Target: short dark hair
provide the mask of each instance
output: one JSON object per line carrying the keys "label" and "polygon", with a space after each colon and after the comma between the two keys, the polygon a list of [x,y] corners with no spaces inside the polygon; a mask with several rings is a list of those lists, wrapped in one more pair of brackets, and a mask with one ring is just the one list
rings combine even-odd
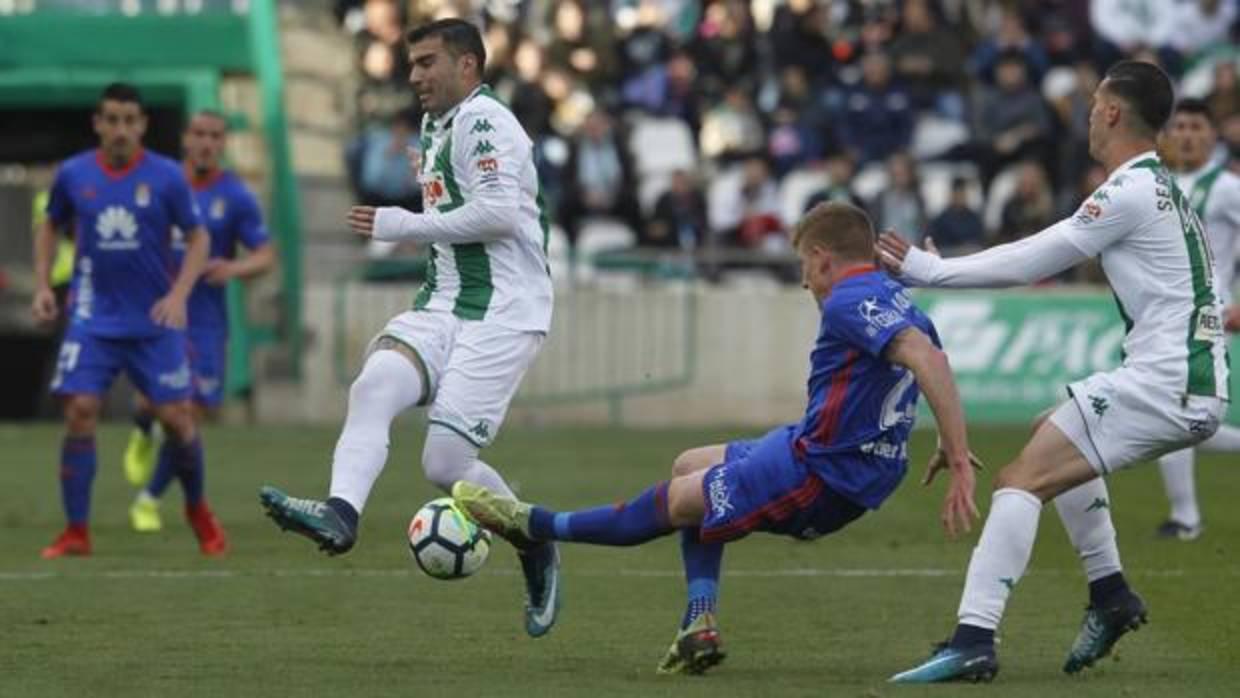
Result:
{"label": "short dark hair", "polygon": [[97,110],[101,110],[104,101],[111,101],[133,103],[137,104],[140,109],[143,109],[143,104],[139,90],[134,86],[128,83],[119,82],[115,82],[107,85],[101,92],[97,106]]}
{"label": "short dark hair", "polygon": [[1208,103],[1201,99],[1193,98],[1184,98],[1177,103],[1174,112],[1175,114],[1183,113],[1203,116],[1213,125],[1214,119]]}
{"label": "short dark hair", "polygon": [[440,37],[447,49],[456,57],[470,53],[477,58],[479,76],[484,72],[486,61],[486,51],[480,31],[473,23],[457,18],[447,18],[421,25],[410,30],[406,36],[407,43],[412,45],[433,37]]}
{"label": "short dark hair", "polygon": [[220,121],[224,123],[227,128],[229,125],[229,118],[222,112],[218,110],[210,108],[202,108],[191,113],[189,121],[201,116],[212,118]]}
{"label": "short dark hair", "polygon": [[1162,69],[1150,63],[1132,60],[1125,60],[1112,65],[1105,75],[1105,89],[1131,106],[1137,118],[1133,124],[1152,136],[1162,129],[1170,118],[1174,101],[1174,91],[1170,79]]}
{"label": "short dark hair", "polygon": [[803,216],[794,229],[792,242],[795,249],[808,242],[819,243],[843,257],[859,261],[872,259],[874,255],[875,235],[873,225],[867,213],[859,207],[845,201],[832,201],[817,204]]}

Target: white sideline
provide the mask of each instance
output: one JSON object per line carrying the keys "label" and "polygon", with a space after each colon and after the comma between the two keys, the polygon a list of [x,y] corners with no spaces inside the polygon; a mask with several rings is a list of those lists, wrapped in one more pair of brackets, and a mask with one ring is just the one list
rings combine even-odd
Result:
{"label": "white sideline", "polygon": [[[421,576],[413,567],[385,569],[316,568],[295,569],[197,570],[141,569],[72,572],[50,571],[0,571],[0,583],[14,583],[59,580],[196,579],[219,579],[281,577],[289,578],[354,577],[402,577]],[[735,578],[783,578],[806,577],[837,578],[888,578],[903,577],[916,578],[963,577],[964,571],[960,569],[934,568],[790,568],[765,570],[726,570],[724,576]],[[683,570],[637,569],[598,569],[576,570],[564,570],[568,576],[595,577],[682,578]],[[1190,576],[1186,571],[1177,569],[1151,570],[1125,570],[1125,575],[1139,577],[1179,577]],[[1079,569],[1040,569],[1028,572],[1033,576],[1049,576],[1080,575]],[[514,576],[519,573],[515,570],[483,571],[483,575]],[[1240,568],[1231,567],[1218,573],[1240,578]]]}

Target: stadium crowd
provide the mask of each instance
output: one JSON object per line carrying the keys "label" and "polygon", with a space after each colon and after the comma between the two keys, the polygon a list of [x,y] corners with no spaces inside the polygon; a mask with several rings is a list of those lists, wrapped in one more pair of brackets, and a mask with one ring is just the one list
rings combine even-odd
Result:
{"label": "stadium crowd", "polygon": [[1029,235],[1072,211],[1105,175],[1087,154],[1090,93],[1107,65],[1127,55],[1159,63],[1177,80],[1181,95],[1206,98],[1224,137],[1219,157],[1240,157],[1240,97],[1237,0],[1005,0],[613,0],[607,3],[578,0],[337,0],[337,16],[356,41],[358,135],[346,152],[358,200],[418,207],[419,190],[408,171],[404,148],[416,144],[420,116],[410,89],[403,37],[407,27],[446,15],[481,18],[488,50],[488,79],[535,139],[543,192],[569,245],[582,249],[615,246],[693,250],[705,247],[778,255],[787,251],[786,230],[807,207],[822,200],[848,199],[865,205],[879,226],[915,238],[930,234],[949,255]]}

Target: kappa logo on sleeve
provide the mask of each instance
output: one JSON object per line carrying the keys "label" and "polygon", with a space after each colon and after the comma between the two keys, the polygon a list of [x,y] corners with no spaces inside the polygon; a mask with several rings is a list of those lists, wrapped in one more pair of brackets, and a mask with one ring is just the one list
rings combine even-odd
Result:
{"label": "kappa logo on sleeve", "polygon": [[472,154],[476,156],[489,155],[497,151],[496,149],[490,141],[486,140],[482,140],[475,147]]}
{"label": "kappa logo on sleeve", "polygon": [[490,133],[495,131],[494,127],[490,124],[489,120],[485,118],[481,118],[473,123],[469,132],[470,134],[485,133]]}

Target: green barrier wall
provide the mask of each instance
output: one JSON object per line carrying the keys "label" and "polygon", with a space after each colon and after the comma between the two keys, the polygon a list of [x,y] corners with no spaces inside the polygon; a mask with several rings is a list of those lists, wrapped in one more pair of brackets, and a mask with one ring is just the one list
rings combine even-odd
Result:
{"label": "green barrier wall", "polygon": [[[1124,327],[1112,297],[1105,293],[940,291],[921,291],[916,294],[917,303],[932,317],[951,361],[970,423],[1025,423],[1046,408],[1066,399],[1065,384],[1095,372],[1108,370],[1119,366]],[[1231,378],[1233,395],[1240,386],[1234,371]],[[1229,421],[1240,421],[1234,408]],[[1236,354],[1233,340],[1232,357]]]}

